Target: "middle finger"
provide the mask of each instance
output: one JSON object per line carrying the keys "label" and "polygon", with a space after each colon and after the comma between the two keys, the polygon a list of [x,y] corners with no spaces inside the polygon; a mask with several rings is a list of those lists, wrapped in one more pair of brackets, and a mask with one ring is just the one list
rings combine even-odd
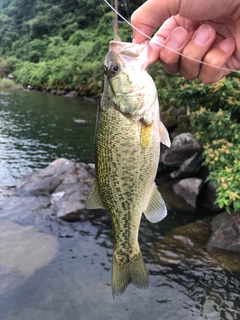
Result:
{"label": "middle finger", "polygon": [[202,24],[197,30],[194,34],[192,38],[187,44],[182,51],[183,55],[181,58],[180,70],[179,70],[183,77],[187,79],[194,79],[198,77],[201,66],[201,62],[207,52],[214,41],[216,34],[215,29],[211,26],[207,24]]}

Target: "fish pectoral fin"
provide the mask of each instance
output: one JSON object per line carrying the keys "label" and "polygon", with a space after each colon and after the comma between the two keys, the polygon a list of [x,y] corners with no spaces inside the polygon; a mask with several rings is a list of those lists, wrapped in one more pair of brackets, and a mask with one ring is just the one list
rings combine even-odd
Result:
{"label": "fish pectoral fin", "polygon": [[105,207],[103,203],[99,193],[97,184],[95,180],[91,188],[86,201],[86,208],[89,209],[105,209]]}
{"label": "fish pectoral fin", "polygon": [[167,213],[167,209],[164,201],[160,193],[157,189],[157,187],[155,183],[154,183],[151,189],[151,192],[148,203],[147,203],[145,208],[143,211],[146,217],[150,222],[155,223],[159,222],[160,221],[166,217]]}
{"label": "fish pectoral fin", "polygon": [[162,122],[160,122],[159,130],[160,142],[164,144],[165,145],[170,148],[171,144],[170,137],[169,139],[169,134],[166,128]]}

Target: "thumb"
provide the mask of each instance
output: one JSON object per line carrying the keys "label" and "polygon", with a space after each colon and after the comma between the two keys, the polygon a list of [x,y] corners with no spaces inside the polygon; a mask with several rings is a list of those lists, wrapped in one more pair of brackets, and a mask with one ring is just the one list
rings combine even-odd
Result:
{"label": "thumb", "polygon": [[177,1],[169,0],[148,0],[133,13],[131,18],[131,22],[133,26],[133,37],[135,43],[140,43],[147,38],[152,36],[153,30],[161,24],[167,19],[173,15],[178,14],[181,4],[182,0],[175,0]]}

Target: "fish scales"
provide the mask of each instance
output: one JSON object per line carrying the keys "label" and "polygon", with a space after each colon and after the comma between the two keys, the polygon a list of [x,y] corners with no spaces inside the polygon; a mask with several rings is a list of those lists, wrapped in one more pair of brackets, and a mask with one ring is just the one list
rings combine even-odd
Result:
{"label": "fish scales", "polygon": [[[152,137],[150,144],[147,148],[142,147],[140,142],[141,122],[134,123],[132,120],[127,118],[118,111],[112,106],[107,106],[105,112],[100,112],[98,122],[96,142],[96,153],[97,157],[96,166],[97,180],[99,189],[102,190],[102,198],[108,208],[112,213],[114,232],[116,238],[115,247],[124,251],[128,248],[131,248],[136,242],[137,233],[142,213],[142,209],[148,195],[148,191],[154,180],[158,164],[160,144],[158,138]],[[111,128],[108,126],[111,122]]]}
{"label": "fish scales", "polygon": [[139,288],[146,288],[148,284],[148,277],[146,269],[138,242],[138,235],[142,213],[152,222],[158,222],[166,216],[166,206],[154,183],[159,161],[160,149],[160,141],[169,146],[170,142],[167,131],[160,121],[159,114],[159,108],[156,89],[153,81],[145,69],[148,50],[148,44],[136,45],[113,40],[110,44],[110,48],[105,60],[105,73],[103,91],[99,106],[95,138],[96,178],[87,199],[87,209],[106,208],[111,212],[115,242],[112,263],[112,292],[114,298],[121,296],[130,282]]}

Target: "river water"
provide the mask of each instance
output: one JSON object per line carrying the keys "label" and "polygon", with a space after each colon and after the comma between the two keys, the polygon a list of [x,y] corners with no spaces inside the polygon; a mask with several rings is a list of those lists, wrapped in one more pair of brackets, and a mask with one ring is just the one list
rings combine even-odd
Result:
{"label": "river water", "polygon": [[[203,228],[194,222],[198,216],[186,208],[186,210],[170,210],[167,218],[159,224],[151,224],[143,218],[139,236],[139,240],[150,279],[150,287],[146,290],[139,290],[132,286],[128,287],[124,295],[116,301],[111,298],[111,279],[112,231],[109,219],[71,223],[40,216],[36,213],[29,219],[20,216],[15,212],[8,212],[5,199],[13,190],[20,178],[36,169],[44,167],[57,158],[65,157],[71,160],[93,162],[93,150],[92,145],[97,104],[77,98],[59,97],[37,92],[33,92],[2,90],[0,93],[0,320],[27,320],[31,319],[68,320],[148,319],[157,320],[214,319],[219,320],[240,319],[240,274],[238,266],[239,261],[237,256],[207,250],[203,245],[209,234],[207,225]],[[180,227],[192,221],[188,228],[188,237],[181,229],[171,235],[172,228]],[[1,204],[3,197],[5,206]],[[231,260],[231,265],[225,262]],[[166,198],[172,197],[167,193]],[[165,190],[163,185],[159,187]]]}

